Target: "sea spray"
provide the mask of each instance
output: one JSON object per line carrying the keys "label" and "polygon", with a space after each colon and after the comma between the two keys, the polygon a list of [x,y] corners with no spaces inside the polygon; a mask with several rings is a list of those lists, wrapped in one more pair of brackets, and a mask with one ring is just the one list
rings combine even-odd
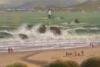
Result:
{"label": "sea spray", "polygon": [[[14,48],[15,52],[29,51],[38,50],[53,49],[62,49],[69,48],[84,47],[89,46],[89,45],[91,42],[96,44],[100,44],[100,36],[98,35],[94,35],[90,36],[86,35],[79,35],[75,33],[73,34],[71,34],[67,31],[69,30],[61,30],[62,34],[60,35],[56,35],[52,32],[50,30],[48,26],[46,26],[47,28],[46,32],[41,34],[42,33],[40,33],[37,31],[38,29],[41,25],[41,24],[31,27],[33,28],[29,30],[27,28],[27,24],[25,24],[23,25],[16,30],[11,32],[11,31],[9,32],[13,33],[13,36],[15,37],[12,38],[0,40],[0,48],[1,52],[7,52],[7,48],[10,47]],[[28,38],[27,39],[23,39],[18,35],[20,34],[24,34],[28,36]]]}

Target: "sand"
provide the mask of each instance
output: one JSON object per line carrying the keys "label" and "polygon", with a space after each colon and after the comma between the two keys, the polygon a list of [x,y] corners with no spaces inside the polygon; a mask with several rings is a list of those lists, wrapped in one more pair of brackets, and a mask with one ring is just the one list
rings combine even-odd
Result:
{"label": "sand", "polygon": [[0,55],[0,66],[4,67],[4,66],[18,62],[19,63],[23,63],[28,65],[28,67],[40,67],[37,65],[33,64],[23,61],[23,57],[28,56],[26,55],[34,54],[34,52],[26,52],[22,53],[13,53],[15,54],[2,53]]}
{"label": "sand", "polygon": [[[64,61],[68,60],[72,60],[77,62],[80,63],[84,60],[91,57],[100,57],[100,46],[97,46],[93,48],[89,47],[83,48],[70,49],[56,50],[48,50],[39,52],[35,51],[31,52],[15,53],[13,54],[1,53],[0,56],[0,65],[3,66],[17,62],[19,62],[24,63],[28,65],[28,67],[41,67],[41,64],[40,63],[44,62],[49,63],[56,60],[64,60]],[[79,56],[75,56],[75,52],[81,53],[81,51],[84,51],[84,54]],[[67,55],[66,57],[66,51],[74,54],[71,55]]]}
{"label": "sand", "polygon": [[[75,61],[79,63],[80,63],[88,58],[95,57],[100,57],[100,46],[97,46],[93,48],[89,47],[83,48],[69,49],[59,50],[48,51],[42,52],[39,54],[28,57],[29,60],[39,61],[44,62],[48,62],[49,63],[56,60],[64,60],[62,61],[70,60]],[[70,53],[74,53],[71,55],[67,55],[66,57],[66,51]],[[75,56],[75,52],[80,53],[80,55]],[[82,56],[81,51],[84,51],[84,53]]]}

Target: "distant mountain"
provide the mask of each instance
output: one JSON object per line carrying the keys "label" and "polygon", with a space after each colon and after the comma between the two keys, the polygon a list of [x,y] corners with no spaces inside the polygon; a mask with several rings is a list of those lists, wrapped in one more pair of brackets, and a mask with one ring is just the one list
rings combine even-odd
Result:
{"label": "distant mountain", "polygon": [[69,7],[74,5],[81,4],[88,1],[89,0],[33,0],[33,1],[25,3],[21,5],[17,6],[17,8],[32,9],[30,8],[39,7]]}
{"label": "distant mountain", "polygon": [[98,6],[100,9],[100,0],[88,0],[87,2],[73,6],[75,8],[87,10],[93,10],[98,9]]}
{"label": "distant mountain", "polygon": [[19,9],[24,9],[28,10],[29,9],[33,9],[35,7],[60,7],[58,8],[63,7],[67,7],[65,8],[69,7],[67,8],[71,7],[81,9],[86,9],[86,10],[90,9],[94,9],[100,7],[100,0],[28,0],[30,1],[26,0],[20,0],[22,1],[18,3],[14,3],[14,2],[9,4],[1,5],[0,4],[0,9],[6,9],[10,8]]}
{"label": "distant mountain", "polygon": [[80,4],[85,2],[89,0],[28,0],[30,1],[26,0],[20,0],[17,4],[17,0],[16,2],[13,2],[8,4],[0,5],[0,9],[6,8],[5,9],[9,8],[13,8],[26,9],[32,9],[34,7],[68,7],[74,5]]}

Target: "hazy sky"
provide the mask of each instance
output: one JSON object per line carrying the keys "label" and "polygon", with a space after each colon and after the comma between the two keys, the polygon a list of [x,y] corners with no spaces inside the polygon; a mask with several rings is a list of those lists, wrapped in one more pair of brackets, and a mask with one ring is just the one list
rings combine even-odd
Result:
{"label": "hazy sky", "polygon": [[5,4],[9,2],[9,0],[0,0],[0,4]]}
{"label": "hazy sky", "polygon": [[32,1],[30,0],[0,0],[0,4],[18,4],[23,3],[28,1]]}
{"label": "hazy sky", "polygon": [[[7,4],[18,3],[18,4],[23,3],[29,1],[33,1],[31,0],[0,0],[0,4]],[[82,2],[87,1],[85,0],[77,0],[75,1]]]}

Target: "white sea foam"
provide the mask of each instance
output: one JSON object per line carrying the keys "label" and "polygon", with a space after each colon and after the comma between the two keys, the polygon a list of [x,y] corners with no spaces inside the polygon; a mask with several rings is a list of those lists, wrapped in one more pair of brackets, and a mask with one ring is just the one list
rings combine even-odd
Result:
{"label": "white sea foam", "polygon": [[[68,30],[62,30],[62,34],[60,35],[54,35],[48,28],[47,30],[44,34],[40,34],[37,30],[38,29],[40,25],[35,26],[30,30],[29,30],[25,27],[28,25],[23,25],[20,27],[15,31],[11,32],[11,35],[12,33],[14,37],[13,38],[5,39],[0,40],[0,51],[3,52],[7,52],[8,47],[12,47],[15,51],[27,51],[38,50],[53,49],[62,49],[69,48],[82,47],[89,46],[90,44],[90,42],[92,42],[97,45],[100,44],[100,36],[98,35],[91,35],[93,36],[85,35],[81,35],[73,34],[73,35],[68,33]],[[18,36],[19,33],[25,34],[30,38],[23,40]],[[10,33],[9,31],[8,33]]]}

